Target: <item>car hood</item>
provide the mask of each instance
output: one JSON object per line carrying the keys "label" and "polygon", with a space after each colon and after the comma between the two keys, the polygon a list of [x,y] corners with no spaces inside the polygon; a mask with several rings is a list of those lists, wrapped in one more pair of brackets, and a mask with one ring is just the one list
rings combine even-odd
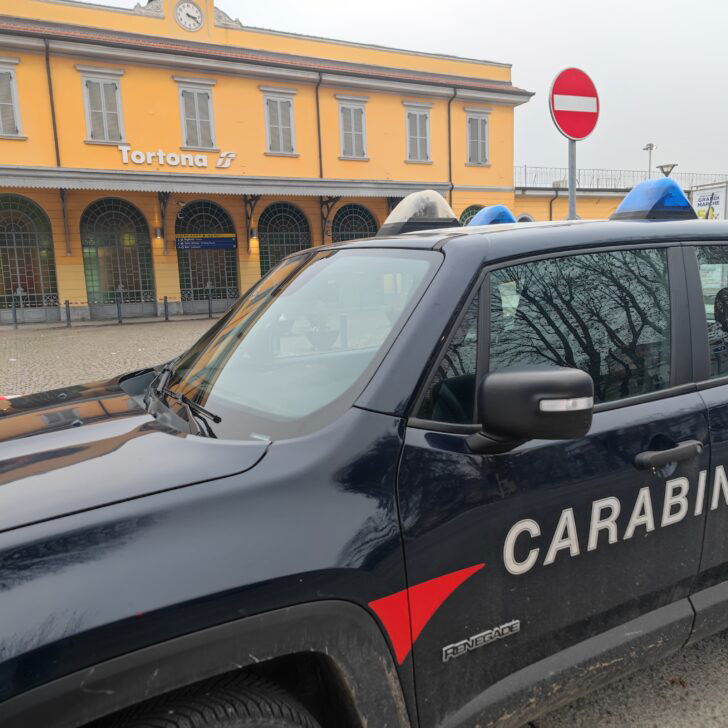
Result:
{"label": "car hood", "polygon": [[217,440],[182,433],[159,423],[143,409],[138,400],[122,391],[119,380],[115,379],[0,401],[0,531],[182,486],[220,478],[249,470],[264,456],[268,446],[266,442]]}

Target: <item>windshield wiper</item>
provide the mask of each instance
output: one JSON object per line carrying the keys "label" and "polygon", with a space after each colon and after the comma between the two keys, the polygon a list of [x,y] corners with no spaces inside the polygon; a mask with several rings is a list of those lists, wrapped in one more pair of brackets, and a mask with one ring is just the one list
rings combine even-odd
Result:
{"label": "windshield wiper", "polygon": [[218,439],[212,428],[209,421],[219,424],[222,420],[221,416],[216,415],[181,393],[164,387],[160,389],[155,389],[160,396],[165,396],[175,400],[186,408],[190,414],[190,419],[194,418],[197,423],[202,423],[207,436],[213,438]]}
{"label": "windshield wiper", "polygon": [[159,400],[163,391],[167,386],[174,371],[171,361],[163,365],[155,377],[148,386],[144,394],[143,400],[145,408],[148,410],[150,406],[151,395],[155,395]]}
{"label": "windshield wiper", "polygon": [[170,397],[187,409],[188,413],[188,420],[196,422],[199,432],[203,430],[208,437],[217,438],[209,422],[219,423],[223,420],[183,394],[172,390],[167,387],[174,372],[173,363],[169,362],[162,366],[157,376],[150,384],[144,396],[145,407],[149,409],[152,395],[162,402],[164,397]]}

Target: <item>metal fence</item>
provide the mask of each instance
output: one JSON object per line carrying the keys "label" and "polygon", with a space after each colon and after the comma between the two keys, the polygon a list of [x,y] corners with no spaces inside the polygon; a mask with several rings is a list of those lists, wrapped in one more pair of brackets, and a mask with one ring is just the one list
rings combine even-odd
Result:
{"label": "metal fence", "polygon": [[[83,308],[88,312],[93,306],[92,302],[72,302],[68,299],[44,309],[32,309],[25,306],[21,296],[13,296],[10,307],[5,310],[0,308],[0,331],[3,324],[8,324],[17,329],[20,325],[38,323],[58,323],[70,328],[74,323],[82,325],[95,320],[99,323],[115,319],[119,325],[129,318],[132,322],[140,316],[139,311],[129,308],[129,304],[118,295],[115,301],[110,301],[104,304],[108,309],[103,317],[95,316],[86,317],[77,313],[78,308]],[[153,307],[146,318],[158,318],[165,321],[178,320],[185,318],[184,301],[169,301],[168,296],[143,302]],[[226,291],[228,297],[220,299],[216,297],[216,289],[210,287],[205,290],[205,297],[199,299],[200,307],[193,313],[206,314],[211,319],[217,315],[224,313],[236,303],[237,298],[231,297],[232,291]],[[46,311],[45,318],[38,315],[28,315],[29,311],[42,311]]]}
{"label": "metal fence", "polygon": [[[646,179],[662,176],[658,171],[650,175],[644,170],[596,169],[582,168],[577,170],[577,187],[583,189],[629,189]],[[523,165],[514,167],[514,183],[516,187],[531,187],[552,189],[556,186],[567,188],[568,171],[566,167],[540,167]],[[708,173],[674,172],[671,176],[685,189],[700,185],[718,183],[728,181],[728,173]]]}

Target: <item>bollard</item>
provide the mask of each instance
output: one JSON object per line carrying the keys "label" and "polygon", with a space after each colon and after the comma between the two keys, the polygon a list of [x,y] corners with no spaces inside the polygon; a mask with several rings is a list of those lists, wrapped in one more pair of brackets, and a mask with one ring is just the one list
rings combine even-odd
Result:
{"label": "bollard", "polygon": [[210,286],[208,289],[208,318],[212,319],[212,290]]}
{"label": "bollard", "polygon": [[12,316],[14,330],[18,328],[17,309],[15,298],[13,296],[12,301]]}
{"label": "bollard", "polygon": [[120,297],[117,297],[116,303],[117,309],[117,316],[118,324],[122,325],[122,306]]}
{"label": "bollard", "polygon": [[164,311],[164,317],[165,321],[169,321],[169,312],[168,301],[168,297],[165,295],[163,299]]}
{"label": "bollard", "polygon": [[66,325],[66,327],[71,327],[71,321],[70,304],[68,299],[66,299],[64,303],[65,307]]}

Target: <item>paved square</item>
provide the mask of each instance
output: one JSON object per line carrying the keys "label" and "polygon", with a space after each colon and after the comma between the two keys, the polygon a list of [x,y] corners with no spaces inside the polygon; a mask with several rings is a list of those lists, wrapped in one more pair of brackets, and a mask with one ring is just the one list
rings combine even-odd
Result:
{"label": "paved square", "polygon": [[23,394],[110,377],[116,374],[160,363],[173,357],[185,350],[213,324],[208,318],[166,322],[42,329],[0,329],[0,394]]}

